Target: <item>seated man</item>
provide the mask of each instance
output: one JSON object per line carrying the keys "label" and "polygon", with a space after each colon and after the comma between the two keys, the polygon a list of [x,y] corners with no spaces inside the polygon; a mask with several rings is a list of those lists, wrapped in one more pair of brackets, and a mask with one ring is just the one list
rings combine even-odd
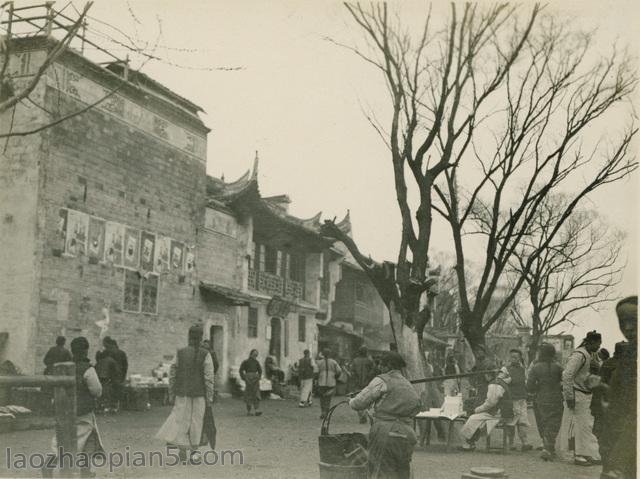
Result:
{"label": "seated man", "polygon": [[465,444],[461,447],[464,450],[470,451],[475,449],[475,443],[485,426],[488,436],[495,426],[499,423],[501,419],[507,419],[511,420],[513,417],[513,405],[508,384],[511,380],[509,373],[506,367],[502,367],[498,373],[496,378],[488,385],[487,396],[485,400],[480,406],[476,407],[474,412],[466,422],[461,431],[461,435],[465,440]]}

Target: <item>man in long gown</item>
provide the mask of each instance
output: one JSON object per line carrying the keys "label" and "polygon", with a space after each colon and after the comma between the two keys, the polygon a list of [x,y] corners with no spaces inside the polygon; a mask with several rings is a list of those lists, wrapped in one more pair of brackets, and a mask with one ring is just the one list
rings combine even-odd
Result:
{"label": "man in long gown", "polygon": [[203,332],[199,326],[192,326],[188,333],[188,346],[177,351],[175,362],[171,365],[169,380],[169,392],[171,397],[175,397],[174,406],[171,413],[157,434],[158,439],[162,439],[170,446],[178,447],[180,460],[184,463],[187,458],[187,450],[191,450],[193,454],[203,443],[203,426],[206,407],[212,407],[214,396],[214,371],[212,358],[208,351],[201,347]]}

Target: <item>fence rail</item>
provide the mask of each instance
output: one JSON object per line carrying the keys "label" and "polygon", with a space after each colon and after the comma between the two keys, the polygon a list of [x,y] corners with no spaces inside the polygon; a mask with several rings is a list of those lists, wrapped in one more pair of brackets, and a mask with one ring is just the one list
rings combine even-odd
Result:
{"label": "fence rail", "polygon": [[[49,376],[40,375],[24,376],[0,376],[0,388],[25,387],[38,386],[48,388],[53,388],[56,423],[55,429],[58,447],[69,453],[74,454],[77,450],[76,415],[76,387],[75,362],[65,362],[53,365],[53,375]],[[70,475],[70,469],[64,469],[66,476]]]}

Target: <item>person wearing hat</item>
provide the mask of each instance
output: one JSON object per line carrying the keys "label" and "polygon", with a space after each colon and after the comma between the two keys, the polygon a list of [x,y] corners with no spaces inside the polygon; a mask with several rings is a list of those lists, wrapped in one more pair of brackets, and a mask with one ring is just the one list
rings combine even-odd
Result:
{"label": "person wearing hat", "polygon": [[422,409],[419,395],[411,384],[400,371],[407,366],[404,360],[397,352],[386,352],[381,361],[382,374],[374,377],[368,385],[348,402],[351,408],[359,412],[374,407],[373,420],[369,436],[369,459],[368,466],[369,478],[390,478],[407,479],[411,477],[411,461],[414,447],[417,441],[412,425],[414,416]]}
{"label": "person wearing hat", "polygon": [[620,330],[625,337],[626,341],[616,348],[617,362],[615,369],[611,374],[610,385],[606,395],[608,399],[608,406],[605,411],[602,440],[604,444],[602,479],[628,479],[636,477],[636,469],[637,439],[636,435],[637,415],[637,312],[638,296],[631,296],[622,300],[617,304],[616,309]]}
{"label": "person wearing hat", "polygon": [[180,460],[184,462],[187,458],[187,449],[192,450],[192,457],[200,445],[206,444],[203,430],[205,411],[212,406],[214,398],[214,370],[212,358],[208,351],[201,347],[203,331],[198,325],[191,327],[188,332],[188,346],[177,351],[175,362],[171,366],[169,377],[169,391],[170,397],[174,397],[174,406],[168,418],[158,432],[156,437],[163,440],[169,445],[178,447]]}
{"label": "person wearing hat", "polygon": [[[94,411],[96,407],[96,399],[102,395],[102,386],[95,370],[91,365],[88,357],[89,343],[85,337],[76,337],[70,343],[71,353],[75,364],[76,382],[76,424],[77,452],[86,454],[88,458],[96,454],[105,453],[102,445]],[[46,463],[42,469],[42,477],[53,477],[53,468],[56,464]],[[94,477],[89,466],[80,466],[81,477]],[[54,436],[52,443],[54,454],[58,454],[57,436]],[[78,459],[79,464],[82,459]]]}
{"label": "person wearing hat", "polygon": [[578,348],[574,350],[567,360],[562,376],[562,387],[565,404],[562,423],[560,446],[564,449],[565,445],[574,452],[574,464],[582,466],[596,465],[601,463],[598,442],[592,431],[594,420],[590,409],[592,396],[592,388],[601,382],[599,375],[593,375],[591,367],[592,355],[598,351],[601,345],[601,335],[595,331],[590,331]]}
{"label": "person wearing hat", "polygon": [[556,351],[554,345],[544,342],[539,348],[537,360],[530,370],[526,383],[527,389],[533,396],[534,413],[539,434],[543,442],[543,449],[540,457],[547,462],[556,458],[555,447],[556,438],[558,434],[563,414],[563,400],[561,384],[562,380],[562,368],[556,361]]}
{"label": "person wearing hat", "polygon": [[44,374],[48,375],[52,374],[53,366],[56,363],[72,361],[72,355],[69,350],[65,348],[66,338],[63,336],[58,336],[56,339],[56,345],[50,348],[47,352],[43,360],[45,367]]}
{"label": "person wearing hat", "polygon": [[513,421],[513,404],[510,392],[509,384],[511,380],[507,367],[502,367],[499,371],[495,379],[489,383],[485,400],[482,404],[475,408],[474,412],[468,419],[461,430],[461,434],[465,441],[461,449],[467,451],[475,450],[475,443],[485,427],[488,436],[501,420]]}

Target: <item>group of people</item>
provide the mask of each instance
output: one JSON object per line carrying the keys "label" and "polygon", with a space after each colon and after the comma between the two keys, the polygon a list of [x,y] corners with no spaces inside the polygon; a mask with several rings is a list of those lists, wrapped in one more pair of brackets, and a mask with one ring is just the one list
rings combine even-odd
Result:
{"label": "group of people", "polygon": [[[128,359],[126,353],[119,348],[117,341],[109,336],[105,336],[102,342],[103,349],[96,352],[94,369],[101,385],[102,391],[97,406],[97,411],[106,413],[118,411],[123,399],[124,389],[128,368]],[[54,364],[59,363],[73,361],[73,356],[71,351],[65,347],[67,339],[63,336],[57,336],[55,345],[48,350],[43,359],[45,366],[44,375],[54,375]]]}
{"label": "group of people", "polygon": [[[637,295],[620,301],[616,308],[620,329],[626,340],[617,344],[612,358],[605,349],[601,349],[602,336],[595,331],[589,332],[578,348],[573,351],[563,369],[557,361],[555,347],[550,344],[541,344],[536,358],[526,373],[521,362],[521,354],[516,350],[512,351],[509,365],[500,369],[494,378],[486,378],[486,391],[463,427],[464,450],[473,450],[476,441],[482,432],[489,433],[500,421],[518,431],[523,450],[530,450],[531,446],[527,441],[527,394],[532,394],[535,421],[543,444],[541,456],[546,461],[556,459],[556,447],[573,452],[574,464],[582,466],[603,465],[602,478],[635,478],[635,457],[637,330]],[[481,364],[479,370],[489,370],[488,364]]]}
{"label": "group of people", "polygon": [[[524,451],[532,448],[527,439],[527,394],[532,394],[535,418],[543,445],[542,458],[552,460],[556,453],[555,443],[561,427],[569,434],[576,464],[583,465],[603,464],[602,479],[635,479],[636,436],[637,296],[620,301],[616,308],[620,328],[627,341],[617,344],[612,359],[601,351],[601,335],[592,331],[571,355],[564,369],[556,362],[554,346],[542,344],[535,361],[526,371],[521,352],[511,350],[509,364],[501,368],[493,378],[481,374],[480,389],[485,385],[484,395],[462,428],[466,449],[472,449],[481,431],[489,432],[501,421],[507,422],[517,430]],[[378,370],[363,348],[351,366],[360,392],[353,394],[349,404],[363,418],[371,417],[369,440],[369,478],[409,478],[412,455],[417,438],[412,426],[415,415],[424,408],[424,400],[404,375],[405,361],[397,352],[386,352],[380,362]],[[189,328],[187,346],[178,350],[169,375],[170,393],[174,399],[173,409],[157,434],[158,438],[178,448],[183,460],[196,454],[200,446],[207,444],[214,448],[216,431],[213,417],[215,356],[202,342],[203,332],[199,325]],[[71,359],[76,363],[77,397],[77,435],[79,452],[95,454],[103,451],[95,417],[96,402],[105,388],[88,358],[89,344],[85,337],[77,337],[71,343],[71,351],[65,352],[64,341],[59,339],[55,349],[46,354],[47,375],[52,373],[54,361]],[[315,364],[308,350],[296,365],[301,381],[300,406],[311,405],[313,377],[317,373],[322,417],[327,414],[336,384],[343,370],[327,351],[323,351]],[[248,415],[259,415],[259,382],[263,372],[255,351],[240,366],[240,373],[246,384],[245,397]],[[104,362],[105,354],[119,365],[113,340],[105,338],[105,351],[97,356]],[[460,372],[455,361],[447,360],[444,372],[454,374]],[[488,371],[490,364],[480,357],[478,371]],[[444,388],[454,391],[456,384],[448,383]],[[88,469],[82,469],[83,475],[88,475]]]}

